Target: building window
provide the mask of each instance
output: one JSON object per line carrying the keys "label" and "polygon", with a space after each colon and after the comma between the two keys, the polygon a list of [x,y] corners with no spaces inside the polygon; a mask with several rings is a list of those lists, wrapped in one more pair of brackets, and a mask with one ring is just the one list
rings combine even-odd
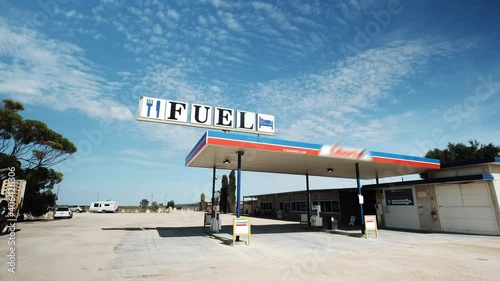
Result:
{"label": "building window", "polygon": [[339,212],[339,201],[337,200],[332,200],[328,201],[315,201],[314,200],[313,205],[320,205],[321,207],[321,212]]}
{"label": "building window", "polygon": [[260,209],[263,210],[272,210],[272,202],[261,202],[260,205]]}
{"label": "building window", "polygon": [[294,210],[295,212],[300,211],[307,211],[306,204],[306,202],[304,201],[294,201],[296,202],[291,202],[291,209],[292,213]]}

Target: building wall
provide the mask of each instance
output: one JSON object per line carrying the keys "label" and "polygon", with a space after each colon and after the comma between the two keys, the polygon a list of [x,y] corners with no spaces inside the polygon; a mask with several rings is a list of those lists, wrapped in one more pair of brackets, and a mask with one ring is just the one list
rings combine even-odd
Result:
{"label": "building wall", "polygon": [[377,204],[382,204],[383,208],[383,216],[382,220],[385,227],[399,228],[404,229],[413,229],[417,230],[420,229],[417,205],[414,200],[414,205],[388,205],[386,199],[386,195],[385,190],[410,189],[412,190],[413,198],[417,198],[413,186],[402,186],[397,188],[384,189],[383,200],[381,200],[382,196],[377,198]]}
{"label": "building wall", "polygon": [[499,229],[499,234],[500,232],[500,166],[498,165],[493,165],[489,164],[487,173],[491,174],[493,176],[494,180],[488,182],[488,185],[491,197],[493,209],[495,213],[496,218],[498,227]]}
{"label": "building wall", "polygon": [[491,194],[493,207],[494,209],[497,221],[497,225],[498,225],[500,229],[500,166],[496,165],[489,165],[490,174],[494,177],[493,181],[489,182],[489,189]]}
{"label": "building wall", "polygon": [[[301,193],[281,194],[271,194],[259,196],[257,201],[259,209],[261,209],[259,214],[261,216],[277,218],[281,207],[282,207],[281,214],[282,218],[287,220],[300,221],[300,216],[307,213],[307,204],[306,191]],[[339,201],[339,190],[334,190],[326,191],[310,190],[311,205],[314,201],[321,203],[321,201]],[[302,208],[297,211],[297,204],[300,204]],[[265,206],[263,211],[260,206]],[[333,213],[339,214],[339,212],[335,212]],[[325,210],[321,211],[325,213]]]}
{"label": "building wall", "polygon": [[437,178],[452,177],[459,176],[474,175],[481,174],[490,173],[490,169],[489,166],[491,165],[479,165],[477,166],[462,167],[452,168],[448,168],[440,170],[431,171],[429,172],[430,178]]}
{"label": "building wall", "polygon": [[494,179],[490,184],[490,191],[492,195],[492,198],[495,209],[496,209],[497,217],[499,225],[500,225],[500,166],[496,165],[490,165],[490,173],[493,175]]}
{"label": "building wall", "polygon": [[[379,217],[380,224],[386,227],[433,231],[443,231],[467,233],[481,234],[500,235],[500,191],[500,180],[488,181],[481,180],[472,182],[456,183],[447,183],[431,185],[403,186],[392,188],[384,189],[383,197],[377,195],[377,204],[383,204],[383,215]],[[403,206],[387,205],[385,190],[407,189],[412,188],[415,205]],[[437,211],[437,218],[432,218],[431,212],[434,207]],[[485,186],[489,192],[485,194]],[[496,221],[496,227],[492,221]]]}
{"label": "building wall", "polygon": [[495,209],[493,203],[490,185],[491,181],[480,180],[476,181],[455,183],[441,184],[435,186],[439,207],[439,215],[441,226],[443,231],[452,232],[482,234],[499,235],[497,218]]}
{"label": "building wall", "polygon": [[493,174],[495,177],[495,179],[499,179],[500,173],[500,166],[494,165],[489,165],[490,167],[490,171],[489,173]]}
{"label": "building wall", "polygon": [[492,196],[492,202],[496,217],[497,221],[497,225],[498,225],[500,229],[500,175],[497,175],[494,180],[489,183],[490,192]]}

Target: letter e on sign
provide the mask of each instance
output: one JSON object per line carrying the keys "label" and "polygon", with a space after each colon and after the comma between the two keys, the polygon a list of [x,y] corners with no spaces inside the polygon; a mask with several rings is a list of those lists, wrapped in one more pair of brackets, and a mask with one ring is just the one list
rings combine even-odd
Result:
{"label": "letter e on sign", "polygon": [[214,126],[223,127],[233,128],[234,120],[234,111],[233,109],[229,109],[217,107],[215,108],[214,121]]}

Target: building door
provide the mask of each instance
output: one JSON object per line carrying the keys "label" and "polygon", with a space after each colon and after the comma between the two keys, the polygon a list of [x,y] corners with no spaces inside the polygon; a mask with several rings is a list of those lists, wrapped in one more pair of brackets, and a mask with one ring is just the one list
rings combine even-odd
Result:
{"label": "building door", "polygon": [[438,216],[440,217],[441,224],[443,231],[466,233],[485,234],[496,235],[500,234],[498,228],[487,183],[481,182],[471,182],[473,183],[437,185],[435,187],[439,208]]}
{"label": "building door", "polygon": [[285,202],[284,205],[284,216],[285,218],[289,218],[290,216],[290,204],[289,202]]}
{"label": "building door", "polygon": [[434,207],[437,207],[434,202],[435,196],[433,193],[434,190],[430,186],[426,185],[427,186],[416,186],[415,191],[417,199],[416,202],[418,213],[420,229],[425,230],[429,230],[434,231],[439,230],[439,224],[437,219],[433,219],[431,212]]}

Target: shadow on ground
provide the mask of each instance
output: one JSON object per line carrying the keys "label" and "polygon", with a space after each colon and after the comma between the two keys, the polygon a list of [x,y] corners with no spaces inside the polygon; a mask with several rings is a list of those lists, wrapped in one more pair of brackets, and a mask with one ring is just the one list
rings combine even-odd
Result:
{"label": "shadow on ground", "polygon": [[[102,230],[107,231],[149,231],[153,230],[158,232],[159,236],[163,238],[176,237],[205,236],[210,231],[209,226],[205,227],[199,226],[201,227],[145,227],[101,228]],[[300,224],[278,224],[274,225],[253,225],[251,228],[252,235],[267,234],[292,233],[303,232],[311,232],[316,230]],[[232,235],[232,226],[223,226],[220,232]]]}

